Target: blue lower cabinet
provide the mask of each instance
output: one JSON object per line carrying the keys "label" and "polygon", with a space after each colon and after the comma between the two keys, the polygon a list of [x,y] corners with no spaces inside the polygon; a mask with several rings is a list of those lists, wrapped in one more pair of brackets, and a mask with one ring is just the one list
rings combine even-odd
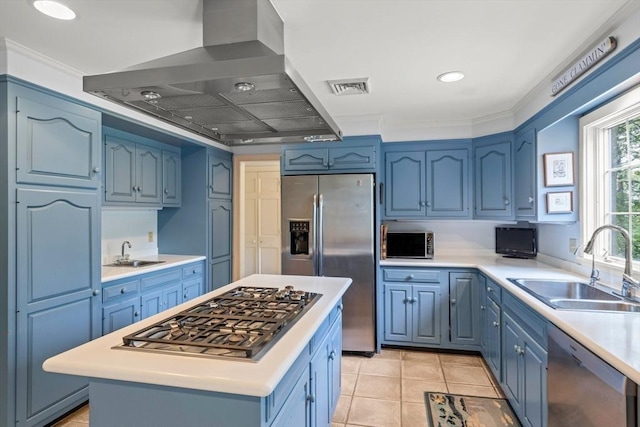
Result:
{"label": "blue lower cabinet", "polygon": [[384,337],[386,341],[394,341],[411,343],[434,344],[439,344],[441,336],[440,311],[440,285],[415,285],[385,284],[385,330]]}
{"label": "blue lower cabinet", "polygon": [[469,272],[460,272],[458,273],[450,273],[449,278],[449,294],[450,334],[449,339],[452,344],[476,346],[480,345],[480,291],[481,287],[478,274]]}
{"label": "blue lower cabinet", "polygon": [[309,368],[307,367],[294,386],[289,396],[271,425],[273,427],[311,427],[311,420],[310,409],[313,399],[311,391],[311,381],[309,373]]}
{"label": "blue lower cabinet", "polygon": [[502,351],[503,369],[503,377],[501,385],[513,408],[523,425],[527,427],[547,427],[547,403],[546,384],[547,352],[545,348],[527,332],[526,327],[522,320],[508,312],[504,312],[502,317],[503,341]]}
{"label": "blue lower cabinet", "polygon": [[140,302],[137,294],[135,295],[124,299],[104,306],[102,311],[103,319],[103,334],[107,334],[124,327],[132,324],[140,320]]}

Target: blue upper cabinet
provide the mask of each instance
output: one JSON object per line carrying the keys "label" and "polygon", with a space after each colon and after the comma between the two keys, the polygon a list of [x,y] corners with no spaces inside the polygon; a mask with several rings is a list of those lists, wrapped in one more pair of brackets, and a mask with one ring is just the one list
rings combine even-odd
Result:
{"label": "blue upper cabinet", "polygon": [[390,219],[397,219],[408,218],[414,219],[435,218],[470,218],[469,163],[469,150],[466,146],[452,149],[428,149],[420,151],[390,151],[385,154],[385,176],[386,183],[384,203],[385,207],[385,218]]}
{"label": "blue upper cabinet", "polygon": [[105,172],[104,177],[105,205],[124,205],[141,204],[147,206],[162,206],[165,200],[169,206],[180,206],[180,156],[179,151],[172,150],[163,152],[163,146],[145,138],[108,128],[104,128],[104,156]]}
{"label": "blue upper cabinet", "polygon": [[393,152],[385,154],[385,168],[386,184],[384,201],[386,217],[392,217],[401,218],[424,217],[427,211],[425,198],[426,194],[426,180],[425,153],[421,150],[411,152]]}
{"label": "blue upper cabinet", "polygon": [[381,141],[379,136],[358,136],[345,138],[343,142],[317,143],[306,145],[302,148],[294,145],[284,145],[281,153],[282,163],[282,175],[290,175],[310,173],[340,173],[353,171],[362,172],[376,172],[376,160],[377,150]]}
{"label": "blue upper cabinet", "polygon": [[68,186],[96,189],[100,183],[100,134],[101,118],[98,112],[82,106],[61,101],[56,105],[55,99],[50,97],[43,98],[48,103],[37,101],[38,96],[34,96],[34,100],[18,96],[16,100],[17,106],[17,123],[16,130],[17,148],[16,154],[17,183]]}
{"label": "blue upper cabinet", "polygon": [[513,219],[514,215],[512,191],[512,144],[513,136],[510,132],[474,139],[475,195],[475,208],[474,217],[479,218]]}
{"label": "blue upper cabinet", "polygon": [[217,198],[232,199],[232,162],[229,154],[229,157],[214,153],[210,153],[208,157],[208,193],[210,198]]}
{"label": "blue upper cabinet", "polygon": [[516,134],[514,141],[514,184],[515,192],[514,196],[515,212],[516,219],[529,220],[535,218],[536,212],[536,151],[535,128],[520,134]]}

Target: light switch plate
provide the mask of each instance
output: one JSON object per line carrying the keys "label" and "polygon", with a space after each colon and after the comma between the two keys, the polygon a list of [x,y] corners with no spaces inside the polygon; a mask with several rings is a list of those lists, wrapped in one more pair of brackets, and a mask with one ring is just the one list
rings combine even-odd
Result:
{"label": "light switch plate", "polygon": [[154,239],[153,234],[155,234],[151,231],[149,231],[148,234],[148,242],[153,242],[153,237]]}

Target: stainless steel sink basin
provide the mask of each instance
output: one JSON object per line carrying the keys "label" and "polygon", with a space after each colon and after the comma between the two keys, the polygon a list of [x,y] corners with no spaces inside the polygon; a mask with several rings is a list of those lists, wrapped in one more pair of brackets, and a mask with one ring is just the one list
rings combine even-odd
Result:
{"label": "stainless steel sink basin", "polygon": [[640,313],[640,303],[636,303],[624,300],[611,292],[597,286],[592,286],[587,283],[563,280],[543,279],[510,279],[508,280],[546,304],[555,309],[634,312]]}
{"label": "stainless steel sink basin", "polygon": [[587,283],[562,280],[519,279],[508,279],[512,282],[539,299],[546,299],[559,298],[575,300],[606,300],[615,301],[620,300],[620,298],[606,291],[590,285]]}
{"label": "stainless steel sink basin", "polygon": [[163,263],[166,261],[158,261],[138,260],[123,260],[110,264],[104,266],[121,267],[141,267]]}
{"label": "stainless steel sink basin", "polygon": [[620,301],[607,301],[585,300],[561,299],[552,299],[551,302],[555,308],[561,309],[578,310],[614,311],[631,312],[640,313],[640,304],[629,302],[618,300]]}

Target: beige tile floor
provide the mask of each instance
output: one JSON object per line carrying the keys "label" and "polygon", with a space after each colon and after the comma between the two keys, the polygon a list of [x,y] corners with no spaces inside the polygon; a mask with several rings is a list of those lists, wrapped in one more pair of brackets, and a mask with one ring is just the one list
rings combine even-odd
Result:
{"label": "beige tile floor", "polygon": [[[371,358],[347,355],[342,356],[342,387],[341,394],[331,427],[426,427],[426,410],[424,402],[424,391],[431,391],[489,397],[503,397],[501,391],[479,355],[447,353],[415,350],[383,349],[381,353]],[[85,405],[52,426],[56,427],[87,427],[89,423],[89,406]]]}

